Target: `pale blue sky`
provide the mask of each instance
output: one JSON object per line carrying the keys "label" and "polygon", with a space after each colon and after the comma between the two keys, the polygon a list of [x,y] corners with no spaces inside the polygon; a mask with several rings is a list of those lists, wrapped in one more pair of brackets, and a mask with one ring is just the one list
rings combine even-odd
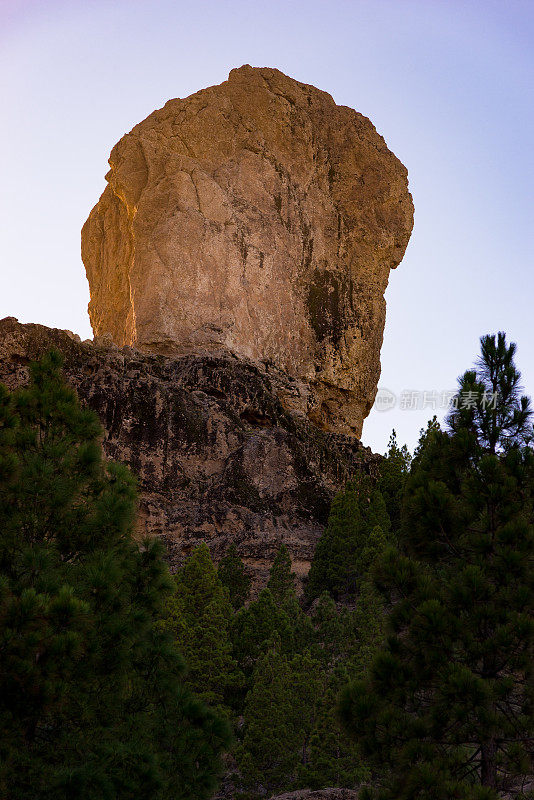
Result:
{"label": "pale blue sky", "polygon": [[[408,169],[416,211],[414,233],[403,263],[391,276],[380,385],[398,394],[405,390],[438,391],[454,388],[456,376],[473,362],[480,334],[504,328],[519,345],[518,361],[528,393],[534,394],[533,244],[534,230],[534,2],[530,0],[394,0],[230,2],[149,0],[0,1],[0,97],[3,120],[0,129],[0,315],[70,329],[85,337],[92,335],[87,315],[88,289],[79,251],[80,228],[104,187],[109,150],[124,133],[164,102],[225,80],[231,68],[245,64],[276,67],[299,80],[328,91],[336,100],[367,115]],[[383,451],[393,425],[411,448],[432,410],[409,411],[397,408],[384,413],[371,412],[362,439],[375,450]]]}

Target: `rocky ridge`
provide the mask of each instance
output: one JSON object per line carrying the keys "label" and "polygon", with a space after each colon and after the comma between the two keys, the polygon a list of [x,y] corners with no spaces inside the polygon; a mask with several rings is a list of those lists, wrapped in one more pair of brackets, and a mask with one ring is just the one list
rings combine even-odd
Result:
{"label": "rocky ridge", "polygon": [[301,579],[306,575],[316,544],[325,524],[332,497],[358,469],[374,470],[379,460],[353,437],[319,431],[302,412],[286,409],[280,400],[281,393],[290,397],[298,393],[298,383],[270,365],[226,355],[191,355],[172,357],[143,353],[128,346],[119,349],[107,339],[81,342],[75,334],[34,324],[21,325],[13,317],[0,320],[0,381],[12,389],[27,382],[29,363],[54,346],[64,354],[66,377],[84,403],[97,411],[105,430],[103,447],[107,457],[127,463],[140,480],[139,535],[157,535],[164,540],[171,565],[174,569],[198,542],[205,540],[217,562],[232,541],[253,575],[255,589],[263,585],[277,549],[283,542],[289,547],[295,572]]}

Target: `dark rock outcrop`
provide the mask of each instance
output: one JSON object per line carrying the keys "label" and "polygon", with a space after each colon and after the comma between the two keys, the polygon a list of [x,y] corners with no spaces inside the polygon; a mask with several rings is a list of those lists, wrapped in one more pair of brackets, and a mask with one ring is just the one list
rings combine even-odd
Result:
{"label": "dark rock outcrop", "polygon": [[379,459],[352,437],[323,432],[315,427],[304,414],[286,409],[299,390],[298,383],[270,365],[227,356],[191,355],[171,358],[113,346],[110,341],[81,342],[75,334],[34,324],[22,325],[11,317],[0,321],[0,380],[12,389],[28,381],[28,363],[54,346],[64,354],[66,376],[83,401],[97,412],[105,429],[104,448],[107,457],[126,462],[139,478],[141,492],[139,533],[163,537],[171,565],[176,567],[198,542],[206,540],[216,561],[234,541],[242,558],[251,567],[256,588],[263,583],[279,544],[285,543],[291,552],[294,570],[302,578],[307,573],[314,548],[325,524],[332,497],[359,468],[373,469]]}

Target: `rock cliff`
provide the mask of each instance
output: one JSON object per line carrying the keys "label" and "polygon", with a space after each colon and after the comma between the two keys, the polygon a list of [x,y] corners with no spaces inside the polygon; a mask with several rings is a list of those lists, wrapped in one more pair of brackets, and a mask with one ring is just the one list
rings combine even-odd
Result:
{"label": "rock cliff", "polygon": [[231,72],[228,81],[185,98],[171,100],[132,129],[112,150],[106,188],[82,230],[82,254],[91,291],[89,311],[95,336],[110,335],[117,346],[131,345],[144,352],[192,357],[176,363],[199,370],[206,353],[215,359],[217,375],[223,373],[234,354],[245,360],[239,370],[254,370],[249,361],[269,361],[288,376],[281,381],[285,390],[295,378],[299,391],[280,392],[277,397],[286,408],[300,410],[323,430],[358,436],[375,395],[380,369],[380,353],[385,317],[384,293],[390,272],[401,261],[413,226],[413,206],[405,169],[367,118],[347,107],[337,105],[327,93],[287,77],[277,70],[244,66]]}
{"label": "rock cliff", "polygon": [[139,534],[158,535],[165,541],[170,563],[175,568],[197,543],[205,539],[216,562],[232,541],[253,575],[255,589],[264,584],[276,551],[282,542],[288,546],[296,573],[301,578],[307,573],[314,548],[324,527],[332,497],[357,469],[374,470],[379,459],[352,437],[319,431],[302,412],[285,410],[278,396],[298,395],[298,383],[271,365],[227,355],[190,355],[166,357],[102,343],[82,342],[74,334],[33,324],[23,325],[11,317],[0,321],[0,381],[12,389],[27,382],[29,363],[54,346],[64,354],[66,377],[84,402],[98,413],[106,432],[103,445],[107,457],[127,463],[139,478],[141,492]]}

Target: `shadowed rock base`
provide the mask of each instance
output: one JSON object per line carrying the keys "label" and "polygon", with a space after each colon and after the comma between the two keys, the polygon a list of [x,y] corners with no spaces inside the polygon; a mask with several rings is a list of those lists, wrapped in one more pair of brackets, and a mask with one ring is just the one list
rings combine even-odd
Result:
{"label": "shadowed rock base", "polygon": [[326,521],[332,497],[358,469],[374,470],[380,460],[354,438],[320,431],[301,412],[286,410],[279,397],[297,397],[299,389],[295,381],[269,365],[231,356],[192,355],[172,358],[142,353],[128,347],[119,349],[106,343],[81,342],[75,334],[34,324],[22,325],[11,317],[0,321],[0,381],[12,389],[28,382],[28,364],[54,346],[65,355],[65,375],[83,402],[97,412],[105,429],[104,448],[107,457],[127,463],[140,480],[139,535],[157,535],[165,540],[169,562],[174,569],[199,541],[206,541],[216,562],[233,541],[252,573],[255,591],[266,582],[268,570],[279,546],[285,542],[291,554],[295,571],[301,580],[308,571],[313,552]]}

